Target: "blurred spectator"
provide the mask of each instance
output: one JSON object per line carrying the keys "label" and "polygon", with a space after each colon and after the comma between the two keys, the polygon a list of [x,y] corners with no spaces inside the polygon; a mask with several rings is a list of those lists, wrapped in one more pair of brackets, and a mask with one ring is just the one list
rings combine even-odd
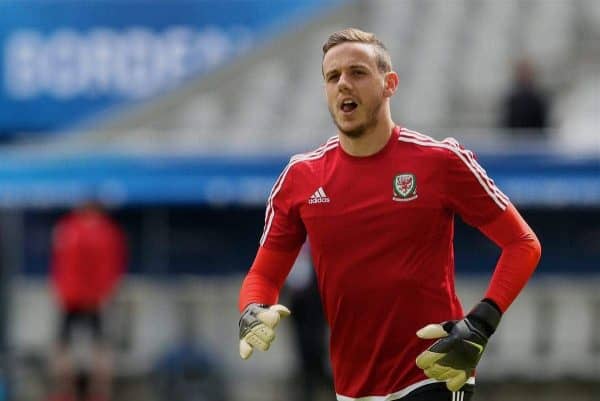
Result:
{"label": "blurred spectator", "polygon": [[[298,354],[300,361],[299,370],[295,382],[299,387],[295,393],[297,397],[295,401],[314,401],[319,399],[318,395],[324,391],[331,391],[332,386],[327,367],[326,326],[316,280],[311,260],[309,247],[306,243],[300,253],[286,282],[286,288],[292,313],[292,320]],[[327,399],[334,399],[335,395],[331,393]]]}
{"label": "blurred spectator", "polygon": [[[59,220],[53,231],[51,273],[52,283],[58,300],[61,316],[57,349],[53,367],[55,378],[54,388],[51,397],[52,401],[81,400],[92,401],[108,401],[111,395],[112,379],[111,351],[105,336],[102,319],[102,309],[110,297],[123,274],[126,261],[126,239],[122,230],[105,212],[100,205],[93,202],[88,202]],[[84,328],[91,339],[91,369],[77,369],[74,351],[80,347]]]}
{"label": "blurred spectator", "polygon": [[177,401],[227,401],[228,399],[223,371],[216,358],[213,354],[213,350],[199,345],[198,340],[201,336],[195,331],[196,323],[194,317],[197,306],[191,302],[180,302],[179,315],[180,332],[178,341],[160,358],[154,369],[154,388],[160,400]]}
{"label": "blurred spectator", "polygon": [[502,103],[502,114],[501,127],[509,129],[515,133],[527,133],[536,134],[541,136],[546,134],[546,129],[549,123],[548,119],[549,111],[549,99],[542,89],[538,87],[536,80],[536,73],[534,68],[530,61],[524,59],[516,63],[514,70],[514,75],[512,87],[505,96]]}

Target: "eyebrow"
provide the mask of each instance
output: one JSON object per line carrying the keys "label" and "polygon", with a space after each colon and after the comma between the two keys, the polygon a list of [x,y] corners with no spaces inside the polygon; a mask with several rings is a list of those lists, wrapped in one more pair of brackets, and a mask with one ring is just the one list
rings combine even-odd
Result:
{"label": "eyebrow", "polygon": [[[352,64],[346,68],[353,70],[358,69],[363,69],[368,70],[369,68],[367,65],[363,64]],[[334,68],[326,72],[324,76],[327,77],[334,73],[339,71],[339,68]]]}

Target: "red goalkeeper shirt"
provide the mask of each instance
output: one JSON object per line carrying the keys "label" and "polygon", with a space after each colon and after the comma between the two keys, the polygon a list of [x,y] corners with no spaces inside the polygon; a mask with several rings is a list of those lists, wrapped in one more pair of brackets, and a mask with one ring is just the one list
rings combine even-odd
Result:
{"label": "red goalkeeper shirt", "polygon": [[453,139],[439,141],[406,129],[395,128],[383,150],[369,157],[353,157],[341,150],[337,136],[313,152],[294,156],[275,184],[267,205],[265,228],[260,244],[265,248],[278,251],[291,251],[299,248],[308,235],[325,314],[331,329],[330,348],[337,400],[361,399],[366,400],[386,400],[429,382],[414,361],[425,345],[414,333],[428,323],[463,318],[463,312],[454,288],[453,220],[456,213],[470,225],[481,226],[497,218],[508,206],[509,200],[494,184],[469,151],[465,150]]}

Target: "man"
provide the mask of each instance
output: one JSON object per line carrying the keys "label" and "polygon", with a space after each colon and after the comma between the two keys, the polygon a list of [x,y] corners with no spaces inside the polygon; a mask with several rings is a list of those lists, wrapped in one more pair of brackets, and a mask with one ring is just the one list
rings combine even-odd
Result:
{"label": "man", "polygon": [[502,117],[501,126],[510,129],[512,133],[519,134],[521,133],[541,136],[545,135],[549,124],[549,100],[546,94],[537,86],[535,70],[532,64],[527,60],[521,60],[514,66],[514,80],[513,85],[505,96],[502,103]]}
{"label": "man", "polygon": [[[102,209],[100,205],[94,202],[86,202],[72,212],[60,219],[53,232],[51,274],[52,282],[61,310],[61,323],[55,364],[56,384],[51,400],[56,401],[84,399],[88,401],[109,401],[111,391],[110,351],[104,337],[101,315],[101,310],[113,293],[124,272],[126,260],[126,239],[121,229]],[[86,329],[94,341],[94,364],[92,373],[89,378],[84,373],[77,378],[71,351],[77,327]]]}
{"label": "man", "polygon": [[327,328],[319,298],[318,289],[310,255],[309,245],[304,245],[301,250],[286,281],[284,289],[284,295],[294,313],[291,321],[299,363],[297,367],[298,371],[295,377],[297,388],[295,392],[295,401],[312,401],[318,398],[319,394],[325,391],[330,391],[330,377],[326,363],[326,338]]}
{"label": "man", "polygon": [[[275,184],[268,200],[264,230],[256,258],[242,285],[240,296],[240,356],[247,360],[254,348],[269,349],[279,318],[291,313],[286,307],[276,304],[279,291],[306,236],[310,242],[324,312],[331,329],[330,348],[335,390],[339,401],[386,401],[390,400],[465,401],[472,397],[475,367],[502,314],[517,296],[534,270],[541,253],[537,238],[512,205],[476,161],[472,153],[464,149],[453,139],[439,141],[396,125],[391,118],[390,99],[398,88],[399,76],[392,71],[390,58],[383,44],[372,34],[355,29],[346,29],[332,34],[323,46],[322,70],[329,109],[339,134],[314,151],[293,157]],[[484,299],[465,316],[454,290],[453,223],[455,213],[478,229],[503,249]]]}

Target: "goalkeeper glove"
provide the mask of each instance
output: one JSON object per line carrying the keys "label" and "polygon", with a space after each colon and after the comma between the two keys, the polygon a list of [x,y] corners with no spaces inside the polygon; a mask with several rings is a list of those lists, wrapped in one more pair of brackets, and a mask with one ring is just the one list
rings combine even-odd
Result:
{"label": "goalkeeper glove", "polygon": [[480,359],[490,336],[493,334],[499,323],[502,315],[499,309],[489,301],[485,300],[475,306],[471,312],[463,319],[459,321],[449,321],[438,324],[429,324],[417,332],[417,336],[423,339],[439,339],[418,357],[415,364],[429,377],[441,381],[445,381],[447,388],[451,391],[458,391],[473,374],[476,366]]}
{"label": "goalkeeper glove", "polygon": [[239,349],[240,355],[243,360],[248,359],[252,354],[254,346],[263,351],[267,351],[275,338],[275,334],[274,330],[282,317],[290,316],[291,312],[283,305],[275,305],[271,306],[252,303],[246,307],[239,320],[239,338],[240,336]]}

